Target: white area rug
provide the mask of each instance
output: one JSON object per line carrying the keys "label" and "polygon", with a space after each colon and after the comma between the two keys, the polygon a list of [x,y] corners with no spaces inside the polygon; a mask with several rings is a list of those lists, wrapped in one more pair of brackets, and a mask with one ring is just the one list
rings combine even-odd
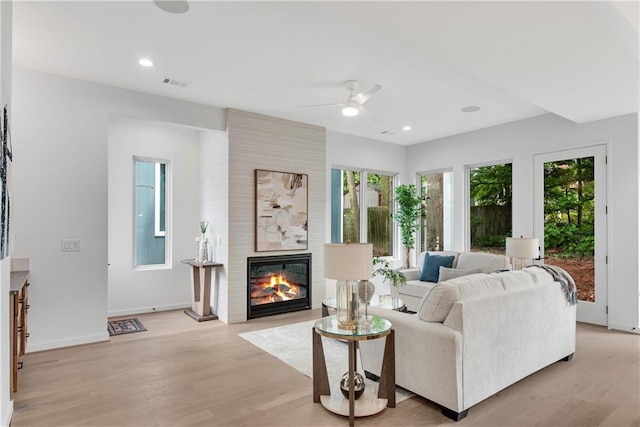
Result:
{"label": "white area rug", "polygon": [[[304,322],[239,334],[239,336],[291,366],[305,375],[312,379],[312,328],[316,320]],[[348,371],[348,345],[344,342],[322,337],[323,346],[329,381],[333,393],[338,392],[339,382],[342,375]],[[400,402],[415,395],[410,392],[396,386],[396,403]],[[378,384],[366,378],[366,387],[377,388]],[[358,370],[364,377],[364,372],[358,356]]]}

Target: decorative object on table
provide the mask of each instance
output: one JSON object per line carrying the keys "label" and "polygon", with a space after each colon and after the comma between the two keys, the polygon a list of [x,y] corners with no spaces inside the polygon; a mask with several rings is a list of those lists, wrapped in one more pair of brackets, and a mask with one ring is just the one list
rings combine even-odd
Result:
{"label": "decorative object on table", "polygon": [[539,242],[538,238],[525,238],[521,236],[520,238],[506,238],[506,256],[511,259],[512,269],[521,269],[527,266],[527,260],[531,261],[539,257]]}
{"label": "decorative object on table", "polygon": [[360,307],[364,307],[364,315],[360,316],[360,320],[359,324],[362,326],[369,326],[370,322],[368,316],[368,306],[375,291],[375,284],[368,280],[360,280],[358,288],[358,295]]}
{"label": "decorative object on table", "polygon": [[108,321],[108,326],[107,328],[110,336],[126,334],[144,331],[147,330],[137,318],[132,318],[130,319],[125,319],[110,321]]}
{"label": "decorative object on table", "polygon": [[[365,381],[363,376],[358,372],[354,372],[354,391],[356,400],[361,397],[364,392],[365,388]],[[349,399],[349,372],[346,372],[342,377],[340,381],[340,389],[345,398]]]}
{"label": "decorative object on table", "polygon": [[201,234],[200,238],[197,238],[196,240],[198,244],[198,250],[197,254],[196,261],[201,262],[208,262],[208,240],[205,236],[209,223],[205,220],[200,221],[200,222],[200,228]]}
{"label": "decorative object on table", "polygon": [[410,268],[410,250],[415,247],[415,233],[419,226],[418,220],[420,217],[422,209],[422,202],[421,198],[417,196],[417,191],[414,184],[400,185],[395,188],[395,196],[394,200],[398,203],[398,210],[393,213],[393,219],[398,223],[401,233],[401,238],[402,244],[405,248],[405,268]]}
{"label": "decorative object on table", "polygon": [[357,329],[359,314],[359,303],[358,290],[360,280],[366,280],[372,276],[372,267],[371,262],[373,250],[373,244],[357,243],[329,243],[324,245],[324,273],[326,278],[337,280],[336,289],[337,305],[336,309],[338,326],[342,329]]}
{"label": "decorative object on table", "polygon": [[303,174],[263,170],[255,169],[256,216],[256,252],[265,251],[292,250],[306,250],[308,243],[308,175]]}

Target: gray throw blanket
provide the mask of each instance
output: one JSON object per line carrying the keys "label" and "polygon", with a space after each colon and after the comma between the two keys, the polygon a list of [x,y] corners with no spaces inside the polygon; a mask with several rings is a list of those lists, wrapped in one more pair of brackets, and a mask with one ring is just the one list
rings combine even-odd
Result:
{"label": "gray throw blanket", "polygon": [[569,304],[576,305],[578,300],[577,293],[577,289],[574,281],[572,277],[568,272],[561,268],[556,266],[550,265],[539,265],[532,265],[529,267],[537,267],[542,269],[549,273],[553,278],[553,279],[561,284],[566,298]]}

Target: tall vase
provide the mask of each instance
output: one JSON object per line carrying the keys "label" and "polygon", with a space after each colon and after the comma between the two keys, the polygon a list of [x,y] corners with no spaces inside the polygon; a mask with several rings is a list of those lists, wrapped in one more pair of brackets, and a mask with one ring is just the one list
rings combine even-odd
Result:
{"label": "tall vase", "polygon": [[370,323],[368,315],[368,306],[375,291],[375,284],[368,280],[360,280],[358,286],[358,294],[360,306],[361,308],[364,307],[364,314],[360,316],[360,325],[365,326],[370,326]]}
{"label": "tall vase", "polygon": [[199,262],[200,244],[200,243],[202,239],[201,237],[196,237],[195,240],[196,245],[195,246],[195,256],[194,258],[196,262]]}
{"label": "tall vase", "polygon": [[204,237],[204,234],[203,234],[200,241],[200,244],[198,252],[198,257],[197,261],[200,262],[207,262],[208,257],[207,250],[208,239]]}
{"label": "tall vase", "polygon": [[353,330],[357,328],[358,322],[359,312],[358,281],[346,280],[338,280],[336,286],[336,310],[338,326],[341,329]]}

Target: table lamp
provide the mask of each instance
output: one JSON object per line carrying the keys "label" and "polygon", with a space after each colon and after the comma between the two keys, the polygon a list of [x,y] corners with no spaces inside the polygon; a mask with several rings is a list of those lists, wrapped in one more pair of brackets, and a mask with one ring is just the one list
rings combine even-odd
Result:
{"label": "table lamp", "polygon": [[[506,254],[511,260],[513,269],[520,269],[524,267],[525,260],[532,260],[539,257],[539,238],[525,238],[521,236],[520,238],[506,238]],[[516,268],[516,259],[518,262],[518,268]]]}
{"label": "table lamp", "polygon": [[324,274],[326,278],[337,280],[336,291],[336,307],[338,327],[343,329],[355,330],[358,324],[359,308],[358,288],[360,280],[368,280],[372,275],[372,259],[373,255],[372,244],[356,243],[326,243],[324,247]]}

